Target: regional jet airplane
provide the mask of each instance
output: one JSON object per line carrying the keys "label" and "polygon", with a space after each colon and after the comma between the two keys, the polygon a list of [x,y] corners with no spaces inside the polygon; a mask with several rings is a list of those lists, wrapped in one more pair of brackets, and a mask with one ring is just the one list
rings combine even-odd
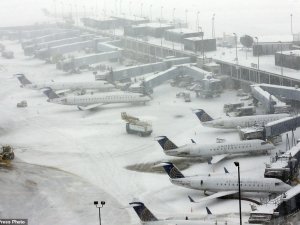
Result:
{"label": "regional jet airplane", "polygon": [[[128,204],[135,210],[135,211],[139,217],[143,225],[213,225],[217,224],[215,219],[211,219],[209,218],[202,221],[193,219],[194,220],[190,220],[186,217],[181,219],[170,218],[164,219],[159,219],[155,216],[153,214],[142,202],[132,202]],[[206,207],[207,212],[210,216],[211,215],[211,211]],[[232,223],[230,224],[236,225],[236,223]]]}
{"label": "regional jet airplane", "polygon": [[[233,195],[237,193],[239,189],[238,178],[230,175],[222,176],[193,176],[185,177],[171,162],[166,162],[161,164],[164,169],[169,176],[172,183],[176,185],[191,189],[202,190],[206,193],[207,192],[211,192],[215,193],[207,197],[201,199],[200,201],[205,201],[211,199],[227,196]],[[278,179],[272,178],[263,178],[241,177],[241,192],[253,192],[276,193],[281,193],[285,192],[291,188],[291,186]]]}
{"label": "regional jet airplane", "polygon": [[199,110],[195,110],[195,113],[198,118],[203,126],[216,128],[233,129],[240,127],[262,126],[270,122],[278,120],[290,116],[289,114],[279,114],[257,115],[252,116],[236,117],[227,117],[214,119],[210,116],[202,109],[197,109]]}
{"label": "regional jet airplane", "polygon": [[112,91],[115,89],[114,85],[108,83],[104,83],[99,81],[85,82],[57,82],[37,83],[33,83],[29,80],[26,78],[24,74],[16,74],[17,77],[21,84],[21,87],[38,90],[46,88],[50,88],[53,90],[58,91],[65,91],[63,92],[71,91],[80,90],[78,91],[92,90],[96,90],[101,92],[105,92]]}
{"label": "regional jet airplane", "polygon": [[132,104],[139,103],[145,103],[151,100],[150,97],[139,94],[133,93],[117,92],[103,93],[95,94],[81,95],[77,96],[75,95],[63,97],[61,97],[55,93],[52,89],[48,89],[44,91],[44,93],[48,98],[48,102],[65,105],[75,105],[77,106],[79,110],[86,110],[98,107],[103,105],[117,103],[134,103]]}
{"label": "regional jet airplane", "polygon": [[197,144],[192,140],[193,144],[188,144],[181,146],[177,146],[165,136],[161,136],[157,138],[158,142],[163,149],[165,154],[167,155],[181,157],[198,157],[208,159],[210,163],[214,164],[217,163],[226,157],[231,155],[238,154],[253,154],[264,153],[275,148],[273,144],[260,140],[251,140],[232,142],[219,143],[209,144]]}

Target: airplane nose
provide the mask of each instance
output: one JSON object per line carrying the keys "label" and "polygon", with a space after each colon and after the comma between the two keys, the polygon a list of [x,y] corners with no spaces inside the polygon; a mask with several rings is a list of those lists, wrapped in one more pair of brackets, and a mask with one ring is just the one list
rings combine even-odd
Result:
{"label": "airplane nose", "polygon": [[286,188],[285,186],[286,190],[286,191],[292,188],[290,185],[286,184]]}

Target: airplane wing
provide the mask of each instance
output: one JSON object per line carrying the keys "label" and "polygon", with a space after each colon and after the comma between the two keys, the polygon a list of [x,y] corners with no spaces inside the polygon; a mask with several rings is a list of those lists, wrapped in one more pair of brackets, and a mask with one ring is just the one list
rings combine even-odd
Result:
{"label": "airplane wing", "polygon": [[231,195],[238,193],[238,191],[220,191],[222,192],[218,192],[214,194],[208,196],[200,199],[201,200],[196,201],[194,200],[189,196],[190,201],[193,203],[199,203],[207,201],[218,198]]}
{"label": "airplane wing", "polygon": [[81,111],[92,109],[106,104],[104,103],[96,103],[98,104],[94,104],[86,106],[78,106],[80,105],[77,106],[79,110],[83,110]]}
{"label": "airplane wing", "polygon": [[227,154],[223,154],[221,155],[217,155],[212,157],[211,164],[213,164],[217,163],[229,155]]}

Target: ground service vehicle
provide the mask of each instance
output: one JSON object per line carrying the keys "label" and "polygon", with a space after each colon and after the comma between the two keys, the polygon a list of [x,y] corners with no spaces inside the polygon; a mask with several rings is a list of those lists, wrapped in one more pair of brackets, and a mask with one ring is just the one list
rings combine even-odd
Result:
{"label": "ground service vehicle", "polygon": [[152,132],[152,125],[147,122],[143,121],[142,121],[138,118],[129,115],[128,116],[126,112],[122,112],[121,114],[121,118],[127,122],[126,125],[126,130],[128,134],[137,134],[142,137],[147,136],[149,136]]}
{"label": "ground service vehicle", "polygon": [[8,163],[14,159],[14,153],[12,147],[8,145],[7,145],[0,147],[0,163],[8,164]]}

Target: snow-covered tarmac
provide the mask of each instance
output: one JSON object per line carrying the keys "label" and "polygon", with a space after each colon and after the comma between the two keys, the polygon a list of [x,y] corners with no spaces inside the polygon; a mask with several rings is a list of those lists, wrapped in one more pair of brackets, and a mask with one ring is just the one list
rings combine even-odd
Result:
{"label": "snow-covered tarmac", "polygon": [[[131,208],[127,210],[128,202],[136,198],[144,202],[154,214],[162,218],[170,216],[206,216],[205,205],[209,206],[212,212],[228,219],[238,221],[238,200],[217,200],[191,207],[187,195],[201,197],[204,193],[172,185],[165,174],[140,172],[126,169],[125,167],[144,164],[151,165],[161,161],[173,159],[165,156],[161,148],[154,140],[154,136],[165,135],[179,145],[188,143],[192,137],[196,142],[211,143],[218,137],[233,140],[239,140],[237,132],[232,130],[221,130],[202,127],[191,109],[203,108],[214,117],[223,116],[223,104],[239,101],[235,91],[226,91],[217,99],[198,99],[193,96],[191,104],[175,97],[181,89],[172,87],[166,83],[155,89],[152,101],[146,105],[135,106],[126,104],[108,105],[89,111],[78,111],[76,107],[51,104],[46,101],[46,97],[39,91],[22,89],[17,79],[12,76],[16,73],[24,73],[31,81],[78,81],[95,80],[91,72],[72,75],[56,70],[54,65],[46,64],[42,61],[24,56],[20,46],[17,42],[5,42],[6,48],[15,51],[15,60],[0,59],[0,144],[9,144],[15,147],[16,160],[11,170],[0,170],[1,176],[0,182],[5,184],[5,191],[14,193],[16,199],[5,196],[1,192],[0,217],[27,217],[34,224],[77,224],[97,224],[98,212],[93,204],[93,200],[106,200],[102,215],[105,224],[135,224],[140,221]],[[265,166],[271,156],[263,155],[239,158],[237,157],[224,160],[213,168],[204,162],[193,163],[189,168],[182,172],[188,175],[217,172],[222,174],[224,165],[234,175],[238,172],[233,162],[239,160],[242,176],[255,176],[262,177]],[[125,133],[125,124],[120,115],[122,111],[152,122],[154,131],[151,137],[143,138]],[[244,221],[247,221],[250,208],[249,202],[243,202]],[[27,100],[28,108],[17,108],[16,104],[22,100]],[[72,217],[72,223],[65,222]],[[29,184],[29,192],[24,192]]]}

